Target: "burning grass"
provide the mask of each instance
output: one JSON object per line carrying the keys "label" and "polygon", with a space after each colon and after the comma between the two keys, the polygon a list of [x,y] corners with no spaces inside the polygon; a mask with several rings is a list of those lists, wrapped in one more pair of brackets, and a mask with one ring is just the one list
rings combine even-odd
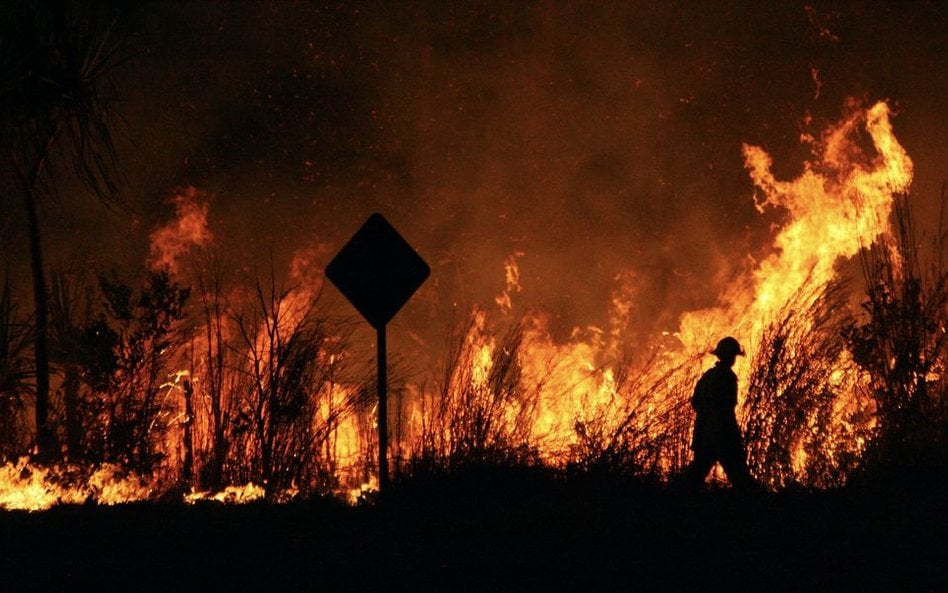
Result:
{"label": "burning grass", "polygon": [[[613,296],[610,328],[577,328],[568,339],[553,339],[545,313],[517,308],[522,282],[515,253],[505,263],[506,287],[494,310],[479,306],[450,334],[439,370],[418,380],[395,377],[391,448],[397,478],[477,467],[542,468],[559,476],[608,475],[662,482],[679,473],[690,457],[691,389],[706,364],[706,349],[722,335],[740,335],[750,356],[739,366],[741,417],[753,472],[768,489],[840,487],[862,466],[869,455],[897,463],[942,440],[948,420],[945,391],[946,277],[941,244],[922,266],[904,194],[911,180],[911,162],[892,133],[885,102],[855,110],[819,138],[808,138],[815,154],[798,180],[776,180],[764,150],[745,146],[746,166],[759,192],[758,206],[786,209],[787,221],[775,234],[772,254],[742,269],[717,306],[683,315],[678,331],[632,351],[623,345],[631,303],[620,285]],[[191,221],[151,237],[173,242],[173,267],[150,271],[138,283],[106,275],[80,291],[57,274],[52,308],[58,391],[52,410],[58,459],[38,467],[21,460],[35,441],[29,420],[31,368],[23,347],[29,320],[19,318],[7,292],[0,301],[2,353],[3,502],[5,508],[83,501],[109,502],[127,487],[129,501],[150,498],[284,501],[332,494],[354,500],[365,498],[375,480],[376,414],[373,372],[360,362],[351,321],[327,316],[321,307],[322,274],[302,252],[280,283],[275,266],[241,283],[214,263],[207,233],[178,241],[172,229],[203,230],[208,211],[201,191],[178,193],[175,208]],[[863,311],[854,310],[837,264],[862,252],[867,289]]]}
{"label": "burning grass", "polygon": [[23,457],[16,462],[0,466],[0,507],[11,510],[45,510],[55,505],[92,503],[110,505],[153,499],[157,492],[141,477],[130,473],[120,466],[112,464],[103,464],[96,467],[73,465],[44,466],[31,464],[29,458]]}

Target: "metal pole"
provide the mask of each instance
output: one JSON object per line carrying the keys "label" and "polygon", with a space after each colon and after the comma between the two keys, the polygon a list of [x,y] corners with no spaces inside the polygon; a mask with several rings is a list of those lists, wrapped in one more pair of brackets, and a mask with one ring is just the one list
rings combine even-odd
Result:
{"label": "metal pole", "polygon": [[378,407],[379,451],[379,488],[380,494],[386,490],[388,481],[388,472],[387,449],[388,445],[387,390],[387,368],[386,335],[385,324],[377,328],[377,358],[378,380],[378,394],[379,398]]}

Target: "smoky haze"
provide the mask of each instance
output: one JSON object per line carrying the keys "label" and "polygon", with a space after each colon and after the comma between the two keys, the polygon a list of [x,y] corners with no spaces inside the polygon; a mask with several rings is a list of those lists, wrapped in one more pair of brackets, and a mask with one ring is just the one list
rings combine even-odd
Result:
{"label": "smoky haze", "polygon": [[[145,268],[150,232],[173,217],[175,188],[193,186],[211,195],[207,219],[215,251],[236,271],[264,265],[271,252],[278,268],[286,269],[294,252],[306,249],[322,267],[372,211],[382,211],[431,264],[432,277],[396,322],[424,343],[439,342],[452,319],[463,318],[476,302],[492,306],[505,287],[504,261],[517,252],[522,291],[513,295],[515,310],[536,309],[549,314],[554,335],[563,339],[576,327],[606,325],[611,295],[624,286],[634,302],[629,323],[636,338],[674,330],[680,312],[710,305],[747,256],[763,257],[781,213],[757,213],[741,154],[741,142],[760,145],[774,156],[777,176],[797,175],[807,154],[798,137],[838,118],[849,96],[866,102],[890,98],[897,108],[896,133],[916,163],[915,195],[923,216],[937,212],[939,186],[946,174],[946,14],[933,3],[883,7],[868,3],[567,3],[490,3],[322,4],[278,3],[149,3],[119,14],[119,26],[139,55],[116,79],[124,122],[122,157],[128,212],[110,213],[75,194],[44,213],[53,257],[101,268],[112,265]],[[28,262],[13,211],[5,215],[3,252],[10,261]],[[337,295],[329,294],[329,306],[345,311]]]}

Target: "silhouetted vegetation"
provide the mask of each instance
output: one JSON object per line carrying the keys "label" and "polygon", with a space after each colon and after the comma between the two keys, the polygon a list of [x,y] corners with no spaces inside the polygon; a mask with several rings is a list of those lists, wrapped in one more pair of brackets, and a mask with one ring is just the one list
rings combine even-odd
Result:
{"label": "silhouetted vegetation", "polygon": [[239,335],[241,356],[236,369],[244,388],[235,394],[236,422],[229,440],[233,449],[241,457],[245,480],[260,479],[271,495],[290,489],[305,492],[325,492],[338,485],[332,472],[332,454],[326,448],[340,417],[351,413],[356,397],[336,393],[334,387],[340,380],[338,361],[344,356],[347,340],[341,332],[342,328],[315,314],[315,295],[292,298],[292,290],[278,290],[272,275],[268,285],[256,282],[254,303],[248,313],[235,313],[234,318]]}
{"label": "silhouetted vegetation", "polygon": [[474,312],[464,329],[451,337],[447,346],[440,381],[433,397],[425,397],[420,444],[415,463],[432,464],[448,467],[464,463],[527,463],[536,460],[536,451],[531,432],[538,404],[536,391],[530,391],[525,384],[519,359],[524,337],[521,322],[512,323],[497,346],[492,348],[488,345],[490,337],[481,312]]}
{"label": "silhouetted vegetation", "polygon": [[112,132],[114,98],[111,94],[111,73],[125,58],[124,45],[112,35],[110,19],[100,6],[77,2],[63,4],[14,0],[3,5],[0,42],[0,156],[3,160],[0,187],[22,200],[26,216],[33,287],[36,446],[41,457],[55,457],[53,427],[48,423],[50,387],[50,367],[48,338],[49,298],[44,256],[40,206],[55,197],[66,170],[105,204],[118,204],[118,171]]}
{"label": "silhouetted vegetation", "polygon": [[661,357],[656,353],[639,368],[623,365],[616,378],[616,387],[621,403],[617,412],[602,411],[599,415],[584,421],[577,421],[574,426],[577,440],[570,465],[571,469],[609,475],[633,476],[653,480],[662,480],[676,473],[688,463],[690,456],[689,445],[691,436],[692,411],[688,400],[699,372],[700,355],[663,369]]}
{"label": "silhouetted vegetation", "polygon": [[[863,317],[845,327],[845,336],[855,362],[868,377],[868,390],[875,404],[875,425],[868,458],[878,469],[887,468],[904,475],[914,473],[914,468],[945,467],[945,454],[948,449],[948,383],[945,346],[948,341],[948,272],[944,264],[945,234],[948,230],[941,220],[928,253],[920,253],[920,245],[906,197],[901,195],[893,211],[894,237],[863,253],[862,261],[866,287]],[[946,204],[944,190],[942,196],[942,212]]]}
{"label": "silhouetted vegetation", "polygon": [[[198,278],[199,300],[164,272],[149,272],[136,287],[114,275],[101,275],[93,286],[70,274],[52,274],[52,356],[58,379],[53,418],[58,426],[53,442],[73,462],[92,465],[110,463],[156,480],[165,489],[216,490],[230,484],[261,483],[272,499],[340,492],[371,479],[375,466],[374,377],[370,367],[352,364],[349,320],[332,320],[318,311],[319,290],[297,285],[281,288],[271,267],[269,277],[252,279],[251,291],[235,292],[220,273]],[[945,272],[937,261],[926,276],[904,237],[899,245],[877,246],[866,255],[867,293],[863,316],[853,317],[842,282],[822,286],[809,282],[780,310],[758,338],[742,413],[752,473],[770,489],[841,486],[865,463],[916,463],[943,448],[946,422],[944,378]],[[614,361],[578,360],[557,351],[529,316],[509,322],[503,332],[494,331],[484,310],[475,310],[449,341],[436,389],[411,388],[396,376],[392,450],[400,481],[416,476],[457,475],[536,468],[567,475],[621,476],[659,484],[677,474],[688,462],[692,412],[687,402],[701,367],[700,358],[669,357],[659,350],[638,366]],[[8,288],[0,301],[3,354],[3,455],[10,460],[27,453],[32,429],[27,419],[33,382],[29,319],[19,319]],[[583,395],[571,418],[552,418],[556,404],[576,391]]]}
{"label": "silhouetted vegetation", "polygon": [[152,473],[167,454],[164,444],[166,434],[173,424],[173,410],[165,398],[168,364],[181,343],[176,324],[183,318],[190,291],[173,283],[166,273],[151,273],[137,290],[115,277],[99,276],[100,310],[83,331],[80,339],[91,354],[81,364],[91,392],[84,405],[86,415],[83,450],[86,459],[93,462],[116,462],[144,475]]}

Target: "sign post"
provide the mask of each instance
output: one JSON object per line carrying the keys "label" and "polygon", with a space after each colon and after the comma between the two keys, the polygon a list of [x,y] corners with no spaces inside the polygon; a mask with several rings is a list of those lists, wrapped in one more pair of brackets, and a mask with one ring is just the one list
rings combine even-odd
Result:
{"label": "sign post", "polygon": [[387,394],[387,374],[386,329],[384,325],[377,329],[377,357],[378,425],[379,455],[378,463],[379,481],[379,490],[383,491],[388,482],[388,465],[387,461],[388,441],[388,417]]}
{"label": "sign post", "polygon": [[370,216],[326,268],[326,276],[376,330],[377,336],[379,463],[379,491],[385,491],[388,482],[387,369],[386,325],[403,306],[430,274],[430,268],[381,214],[375,213]]}

